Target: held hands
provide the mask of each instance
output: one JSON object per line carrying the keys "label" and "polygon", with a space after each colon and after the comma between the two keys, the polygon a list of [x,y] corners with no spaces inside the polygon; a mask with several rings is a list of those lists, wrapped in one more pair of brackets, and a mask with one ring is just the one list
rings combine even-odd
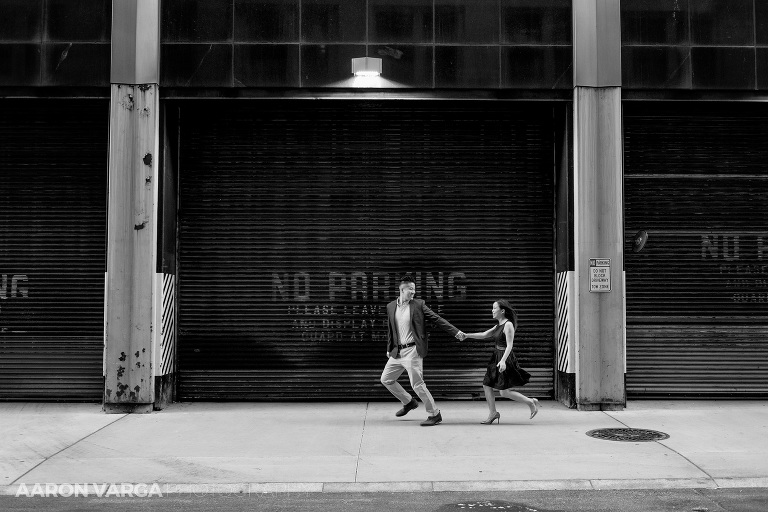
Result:
{"label": "held hands", "polygon": [[455,336],[458,340],[463,341],[468,338],[467,337],[466,334],[461,331],[459,331]]}

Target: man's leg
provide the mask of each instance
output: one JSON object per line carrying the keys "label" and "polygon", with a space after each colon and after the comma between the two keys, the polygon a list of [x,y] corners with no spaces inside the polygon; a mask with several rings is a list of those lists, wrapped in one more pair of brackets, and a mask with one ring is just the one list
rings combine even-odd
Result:
{"label": "man's leg", "polygon": [[383,371],[380,379],[382,384],[404,405],[409,403],[413,399],[397,381],[400,376],[405,369],[401,361],[398,359],[390,357]]}
{"label": "man's leg", "polygon": [[403,361],[410,380],[411,386],[425,405],[426,410],[429,416],[437,415],[440,411],[436,407],[435,401],[426,386],[423,379],[423,358],[415,353],[414,356]]}

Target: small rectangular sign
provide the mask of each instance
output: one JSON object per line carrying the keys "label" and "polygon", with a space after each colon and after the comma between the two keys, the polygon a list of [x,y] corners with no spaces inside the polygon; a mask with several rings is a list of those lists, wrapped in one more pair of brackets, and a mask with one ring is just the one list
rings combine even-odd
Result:
{"label": "small rectangular sign", "polygon": [[589,261],[590,288],[590,292],[611,292],[610,258],[590,258]]}

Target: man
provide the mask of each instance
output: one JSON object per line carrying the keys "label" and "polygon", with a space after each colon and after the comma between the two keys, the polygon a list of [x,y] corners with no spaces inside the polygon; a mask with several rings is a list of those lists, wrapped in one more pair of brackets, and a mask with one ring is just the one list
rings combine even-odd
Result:
{"label": "man", "polygon": [[397,381],[403,370],[407,371],[412,388],[424,404],[429,416],[422,426],[433,426],[442,422],[442,416],[423,380],[423,360],[427,354],[428,344],[425,327],[425,317],[462,341],[465,335],[430,309],[423,300],[415,299],[415,283],[409,275],[401,278],[399,298],[387,305],[387,354],[389,358],[381,376],[381,381],[393,395],[401,401],[404,407],[395,414],[399,418],[418,407],[418,403]]}

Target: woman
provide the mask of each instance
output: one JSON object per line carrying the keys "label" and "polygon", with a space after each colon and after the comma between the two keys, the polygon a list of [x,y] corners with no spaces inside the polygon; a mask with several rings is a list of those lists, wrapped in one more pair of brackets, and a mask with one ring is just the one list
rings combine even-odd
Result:
{"label": "woman", "polygon": [[501,396],[526,403],[529,407],[531,412],[531,419],[538,413],[538,400],[509,389],[514,386],[521,386],[527,383],[531,375],[520,367],[512,350],[514,336],[517,325],[517,314],[508,301],[502,299],[493,303],[492,316],[497,320],[498,325],[482,333],[467,333],[465,338],[480,339],[494,339],[495,347],[488,364],[487,370],[483,382],[483,386],[489,409],[489,417],[481,424],[491,424],[495,421],[500,422],[500,414],[495,407],[494,389],[500,391]]}

